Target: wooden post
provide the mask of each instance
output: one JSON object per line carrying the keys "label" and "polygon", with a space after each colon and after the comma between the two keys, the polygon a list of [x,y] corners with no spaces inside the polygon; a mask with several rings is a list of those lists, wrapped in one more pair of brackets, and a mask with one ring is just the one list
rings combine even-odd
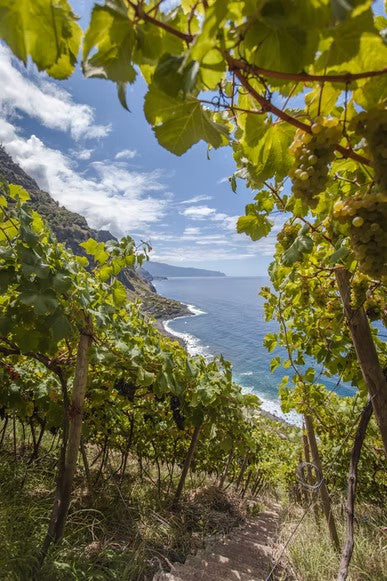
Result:
{"label": "wooden post", "polygon": [[[309,444],[307,435],[305,431],[305,426],[303,426],[303,444],[305,460],[308,464],[310,461],[310,455]],[[313,503],[313,509],[315,517],[316,523],[319,524],[319,511],[317,503]],[[311,467],[308,467],[308,477],[311,482],[312,480],[312,471]],[[307,490],[306,493],[307,495],[310,499],[310,493],[309,495]]]}
{"label": "wooden post", "polygon": [[14,457],[16,461],[17,455],[17,444],[16,425],[16,414],[17,413],[13,412],[12,421],[13,419],[13,443]]}
{"label": "wooden post", "polygon": [[92,343],[92,331],[90,318],[86,323],[86,327],[81,333],[79,341],[75,369],[72,395],[69,412],[70,416],[69,429],[69,433],[63,481],[62,498],[55,529],[55,540],[58,541],[63,535],[70,503],[73,480],[76,468],[81,436],[83,409],[87,384],[89,351]]}
{"label": "wooden post", "polygon": [[55,497],[48,530],[41,551],[38,568],[42,565],[51,543],[56,542],[63,536],[71,495],[72,484],[77,462],[81,436],[83,407],[87,383],[89,350],[92,342],[92,331],[91,320],[87,316],[85,327],[81,332],[78,346],[74,377],[71,403],[68,402],[67,387],[65,380],[61,377],[61,382],[64,399],[64,418],[63,437]]}
{"label": "wooden post", "polygon": [[354,547],[353,527],[354,515],[354,507],[357,483],[358,464],[362,447],[366,433],[367,427],[372,414],[372,404],[369,400],[362,412],[359,424],[356,432],[352,451],[348,477],[348,483],[346,507],[346,538],[341,557],[340,567],[337,581],[346,581],[348,574],[348,570]]}
{"label": "wooden post", "polygon": [[219,489],[222,489],[224,485],[225,480],[227,476],[231,461],[232,461],[234,450],[235,449],[231,448],[227,460],[224,470],[220,479],[219,485]]}
{"label": "wooden post", "polygon": [[6,433],[6,431],[9,419],[9,416],[6,416],[5,419],[2,429],[1,437],[0,442],[0,449],[2,448],[4,440]]}
{"label": "wooden post", "polygon": [[203,424],[195,427],[192,436],[188,452],[186,456],[181,475],[174,497],[172,505],[173,507],[177,507],[180,501],[181,496],[184,486],[187,474],[191,464],[198,441],[198,440]]}
{"label": "wooden post", "polygon": [[236,484],[236,490],[238,490],[240,485],[248,463],[248,460],[249,456],[248,451],[245,455],[240,472],[239,473],[238,478]]}
{"label": "wooden post", "polygon": [[91,477],[89,464],[83,438],[81,437],[80,443],[80,447],[85,473],[88,491],[89,495],[92,496],[93,494],[93,489]]}
{"label": "wooden post", "polygon": [[320,487],[320,491],[323,508],[327,522],[332,542],[336,550],[340,550],[340,546],[334,518],[331,507],[331,501],[325,481],[323,477],[322,466],[314,431],[312,416],[305,415],[304,417],[306,430],[307,432],[309,444],[313,460],[314,463],[320,472],[322,480],[322,483]]}
{"label": "wooden post", "polygon": [[387,456],[387,380],[380,364],[368,321],[363,306],[353,310],[351,306],[351,288],[350,284],[351,274],[346,268],[337,268],[335,272],[337,282],[352,340],[364,380],[367,386],[376,420],[380,429],[386,456]]}

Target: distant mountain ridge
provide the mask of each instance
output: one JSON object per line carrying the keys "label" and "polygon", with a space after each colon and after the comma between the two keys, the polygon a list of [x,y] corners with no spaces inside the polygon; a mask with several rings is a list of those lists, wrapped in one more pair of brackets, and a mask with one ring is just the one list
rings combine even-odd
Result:
{"label": "distant mountain ridge", "polygon": [[[85,218],[78,214],[68,210],[53,199],[50,194],[41,190],[36,181],[14,162],[1,144],[0,147],[0,179],[4,179],[11,184],[21,185],[30,194],[32,207],[44,218],[55,235],[58,241],[66,244],[76,255],[85,255],[84,249],[78,245],[90,238],[105,242],[115,238],[111,233],[105,230],[97,230],[90,228]],[[148,313],[157,318],[170,318],[188,313],[188,308],[177,301],[160,296],[151,283],[152,276],[143,269],[136,270],[132,268],[125,268],[119,276],[120,280],[126,288],[129,301],[141,298],[143,311]]]}
{"label": "distant mountain ridge", "polygon": [[146,270],[154,277],[225,277],[226,275],[219,271],[215,271],[204,269],[188,267],[181,267],[170,265],[165,263],[149,261],[146,265]]}

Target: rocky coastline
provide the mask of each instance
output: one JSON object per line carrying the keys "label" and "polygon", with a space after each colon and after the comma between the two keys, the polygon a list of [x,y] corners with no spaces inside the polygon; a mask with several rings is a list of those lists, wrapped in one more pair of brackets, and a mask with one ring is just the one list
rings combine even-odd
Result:
{"label": "rocky coastline", "polygon": [[[181,306],[181,313],[174,315],[171,312],[169,315],[157,318],[154,323],[154,325],[161,334],[167,337],[172,340],[177,341],[188,353],[186,341],[182,338],[175,335],[171,333],[165,328],[164,323],[169,320],[183,316],[194,316],[194,315],[185,304],[176,302]],[[276,423],[290,427],[293,425],[285,419],[278,416],[260,407],[258,413]]]}

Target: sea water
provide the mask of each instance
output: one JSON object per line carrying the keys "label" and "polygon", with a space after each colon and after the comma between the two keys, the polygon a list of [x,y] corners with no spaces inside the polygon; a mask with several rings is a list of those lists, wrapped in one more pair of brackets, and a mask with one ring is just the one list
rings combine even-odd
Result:
{"label": "sea water", "polygon": [[[285,414],[281,411],[278,395],[278,387],[284,375],[292,375],[292,370],[279,367],[271,374],[270,369],[270,360],[277,355],[287,358],[286,351],[280,348],[269,354],[262,344],[265,335],[278,329],[277,322],[266,322],[264,318],[263,299],[258,295],[260,287],[269,285],[269,279],[265,277],[204,277],[202,278],[174,278],[152,281],[160,295],[179,300],[189,306],[192,314],[167,321],[163,324],[169,332],[183,339],[186,343],[187,349],[192,355],[201,354],[208,358],[221,354],[232,363],[234,380],[241,385],[244,390],[257,394],[262,401],[262,408],[293,423],[299,424],[301,418],[295,413]],[[321,375],[319,381],[342,396],[354,395],[355,391],[351,386],[337,384],[337,378],[329,378]],[[317,375],[322,371],[321,365],[316,364]]]}

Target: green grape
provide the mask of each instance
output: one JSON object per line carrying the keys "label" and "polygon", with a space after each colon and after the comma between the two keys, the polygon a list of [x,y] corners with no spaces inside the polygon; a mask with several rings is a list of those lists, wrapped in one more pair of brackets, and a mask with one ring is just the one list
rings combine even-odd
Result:
{"label": "green grape", "polygon": [[380,192],[373,192],[362,196],[358,195],[352,196],[345,200],[336,202],[333,209],[333,217],[341,223],[348,225],[351,245],[355,256],[359,263],[359,270],[363,273],[378,279],[387,275],[387,195]]}
{"label": "green grape", "polygon": [[383,192],[387,194],[387,108],[383,104],[366,112],[361,113],[352,121],[352,127],[366,139],[371,160],[375,173],[375,180]]}
{"label": "green grape", "polygon": [[291,147],[291,151],[295,154],[295,164],[289,173],[293,183],[292,191],[295,197],[300,199],[310,207],[315,208],[318,202],[317,196],[325,189],[328,179],[328,167],[330,163],[334,158],[334,147],[340,137],[341,130],[338,121],[335,119],[318,118],[311,126],[312,134],[308,134],[301,131],[297,131],[295,139]]}
{"label": "green grape", "polygon": [[365,302],[369,285],[367,278],[362,275],[358,275],[356,279],[352,282],[351,301],[351,305],[354,310],[362,306]]}
{"label": "green grape", "polygon": [[355,227],[361,227],[364,223],[364,221],[362,217],[360,216],[356,216],[352,221],[352,225]]}
{"label": "green grape", "polygon": [[282,247],[286,250],[292,245],[297,236],[300,229],[300,224],[285,224],[280,232],[278,233],[277,238],[278,242],[282,245]]}

